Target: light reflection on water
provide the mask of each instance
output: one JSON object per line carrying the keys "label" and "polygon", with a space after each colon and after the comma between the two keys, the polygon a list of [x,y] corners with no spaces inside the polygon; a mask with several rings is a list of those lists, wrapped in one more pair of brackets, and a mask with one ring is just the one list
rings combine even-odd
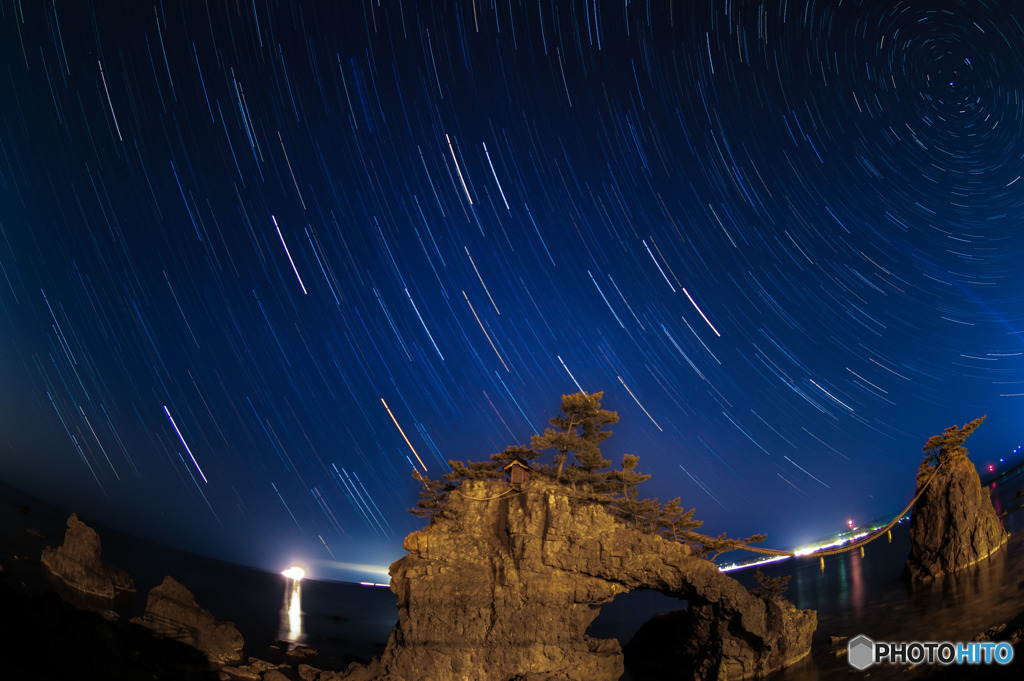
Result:
{"label": "light reflection on water", "polygon": [[[774,576],[792,574],[788,596],[800,608],[815,608],[818,612],[818,625],[810,658],[773,677],[774,681],[821,681],[864,677],[849,666],[845,657],[831,654],[837,648],[845,648],[845,641],[832,646],[830,636],[852,637],[862,633],[875,641],[967,641],[996,625],[1010,621],[1024,609],[1024,513],[1017,508],[1022,500],[1011,498],[1024,484],[1022,476],[1018,475],[1003,482],[993,493],[993,504],[997,511],[1015,509],[1002,520],[1011,535],[1009,542],[983,562],[929,585],[910,587],[899,578],[910,549],[908,522],[894,528],[892,544],[883,538],[866,546],[863,559],[857,550],[825,559],[825,572],[821,573],[818,559],[801,559],[764,567],[764,571]],[[925,666],[909,672],[897,666],[873,666],[868,669],[872,679],[917,679],[932,671]],[[753,584],[752,574],[732,573],[749,587]],[[1018,646],[1018,660],[1024,660],[1024,646]]]}
{"label": "light reflection on water", "polygon": [[[844,657],[831,654],[838,648],[845,649],[846,641],[832,645],[830,636],[853,637],[861,633],[876,641],[968,641],[997,624],[1006,623],[1024,611],[1024,512],[1018,508],[1022,500],[1012,495],[1024,486],[1024,469],[993,490],[993,504],[998,513],[1013,509],[1003,520],[1005,529],[1012,534],[1008,543],[983,562],[929,586],[909,587],[900,577],[910,549],[908,521],[893,528],[891,544],[885,537],[866,545],[864,558],[856,551],[825,558],[824,574],[816,557],[802,557],[761,566],[764,573],[771,576],[792,576],[786,596],[800,608],[813,608],[819,616],[810,656],[795,666],[771,676],[772,681],[823,681],[863,679],[869,671],[871,679],[897,679],[915,681],[931,671],[926,665],[908,672],[897,666],[873,666],[863,672],[856,672]],[[633,592],[605,606],[587,634],[598,638],[617,637],[624,646],[641,623],[656,613],[683,608],[686,603],[651,592]],[[755,587],[752,568],[728,573],[749,588]],[[1024,667],[1024,645],[1018,645],[1012,675]],[[633,676],[628,669],[622,679],[650,681],[647,676]]]}
{"label": "light reflection on water", "polygon": [[[933,584],[910,588],[899,577],[910,547],[905,526],[887,551],[868,549],[864,559],[856,551],[826,561],[825,574],[821,573],[817,563],[794,564],[791,568],[793,578],[790,598],[800,607],[814,607],[818,612],[818,629],[815,635],[811,659],[776,676],[779,681],[810,681],[849,677],[851,670],[844,657],[830,654],[837,648],[845,648],[845,641],[832,646],[830,636],[852,637],[862,633],[875,641],[967,641],[995,625],[1009,621],[1024,610],[1024,591],[1020,587],[1022,575],[1020,567],[1024,562],[1024,533],[1012,536],[1008,544],[981,563]],[[872,678],[916,678],[897,667],[871,667]],[[864,578],[867,573],[875,574],[875,579]],[[780,565],[779,574],[786,574]]]}
{"label": "light reflection on water", "polygon": [[302,643],[305,637],[303,630],[303,618],[301,600],[302,578],[287,577],[284,594],[284,599],[280,614],[280,623],[278,639],[294,644]]}
{"label": "light reflection on water", "polygon": [[[850,667],[844,657],[834,657],[829,637],[864,634],[876,640],[965,640],[1024,611],[1024,511],[1014,510],[1002,520],[1012,535],[1008,544],[980,565],[929,588],[908,589],[899,577],[909,551],[908,523],[895,527],[891,545],[884,537],[868,545],[863,559],[857,551],[827,558],[821,574],[817,557],[794,559],[763,566],[764,572],[772,576],[793,575],[787,597],[800,607],[817,609],[819,622],[810,658],[772,677],[772,681],[831,681],[838,678],[860,681],[866,676]],[[233,619],[246,637],[247,644],[258,647],[277,631],[279,640],[306,643],[340,658],[327,668],[343,669],[342,654],[354,654],[366,659],[380,653],[398,616],[394,597],[388,590],[306,579],[306,611],[302,604],[302,584],[286,581],[281,599],[281,576],[214,561],[146,543],[142,552],[139,540],[102,528],[104,560],[128,570],[140,588],[124,617],[142,614],[146,591],[169,573],[187,583],[201,605],[223,619]],[[43,531],[49,544],[61,543],[67,514],[0,484],[0,491],[8,503],[0,505],[0,532],[17,554],[38,556],[43,541],[27,538],[21,528],[29,522]],[[601,608],[601,614],[587,633],[596,638],[618,638],[624,646],[639,626],[657,612],[685,607],[684,603],[648,590],[623,595]],[[992,498],[997,512],[1016,508],[1022,501],[1011,497],[1024,486],[1023,473],[1001,484]],[[903,673],[896,667],[870,667],[870,679],[919,679],[920,672]],[[5,561],[8,575],[29,580],[29,568],[39,563],[24,561]],[[750,588],[753,584],[753,569],[729,573]],[[33,515],[28,520],[17,508],[23,503],[32,505]],[[1018,645],[1015,658],[1024,663],[1024,645]]]}

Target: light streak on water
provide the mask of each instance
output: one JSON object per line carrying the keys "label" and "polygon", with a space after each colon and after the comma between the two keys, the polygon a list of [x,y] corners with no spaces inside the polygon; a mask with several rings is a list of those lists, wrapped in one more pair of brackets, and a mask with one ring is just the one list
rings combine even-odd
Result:
{"label": "light streak on water", "polygon": [[302,622],[301,591],[301,582],[306,573],[301,567],[292,566],[281,573],[286,579],[286,584],[283,603],[281,611],[280,628],[278,638],[283,641],[287,641],[294,644],[299,644],[304,637]]}

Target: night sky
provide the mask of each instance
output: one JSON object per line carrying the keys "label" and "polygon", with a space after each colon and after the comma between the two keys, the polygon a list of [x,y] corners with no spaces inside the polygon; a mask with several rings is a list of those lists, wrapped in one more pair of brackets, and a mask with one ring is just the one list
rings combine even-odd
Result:
{"label": "night sky", "polygon": [[190,550],[274,570],[301,559],[321,578],[366,578],[358,565],[385,565],[402,555],[401,538],[424,522],[404,512],[417,499],[414,467],[439,477],[450,459],[481,459],[542,431],[565,393],[599,390],[621,419],[603,450],[614,462],[633,452],[653,477],[645,493],[696,507],[709,534],[768,532],[767,547],[787,548],[900,508],[910,499],[923,442],[946,427],[989,415],[968,444],[978,466],[996,463],[1024,441],[1024,303],[1019,226],[1024,215],[1024,11],[985,1],[675,2],[468,0],[457,2],[105,2],[0,0],[0,479],[100,523]]}

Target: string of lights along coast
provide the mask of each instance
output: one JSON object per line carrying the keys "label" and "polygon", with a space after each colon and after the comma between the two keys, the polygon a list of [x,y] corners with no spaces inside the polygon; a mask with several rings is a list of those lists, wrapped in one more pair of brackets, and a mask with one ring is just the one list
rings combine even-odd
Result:
{"label": "string of lights along coast", "polygon": [[451,460],[479,460],[544,430],[566,393],[604,391],[602,406],[620,414],[604,456],[639,455],[647,497],[682,498],[711,535],[768,533],[767,545],[786,549],[895,511],[911,497],[922,445],[931,434],[988,414],[971,443],[972,459],[996,472],[1010,465],[1024,414],[1024,289],[1020,227],[1024,213],[1024,9],[993,1],[694,2],[492,0],[323,2],[0,1],[0,479],[97,522],[193,551],[279,571],[293,559],[315,576],[386,582],[379,569],[401,555],[401,539],[423,522],[405,512],[417,499],[413,470],[437,478]]}

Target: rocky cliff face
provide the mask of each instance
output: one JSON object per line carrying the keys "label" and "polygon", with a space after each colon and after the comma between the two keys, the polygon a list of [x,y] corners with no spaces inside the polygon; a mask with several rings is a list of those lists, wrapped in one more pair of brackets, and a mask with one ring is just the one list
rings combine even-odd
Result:
{"label": "rocky cliff face", "polygon": [[763,601],[704,559],[691,556],[688,547],[626,527],[599,505],[570,498],[567,488],[536,479],[516,489],[504,482],[466,481],[452,493],[446,511],[427,528],[409,535],[403,544],[409,554],[391,565],[391,589],[397,596],[400,617],[383,654],[365,667],[350,668],[344,678],[349,681],[410,681],[442,679],[453,681],[506,681],[510,679],[616,681],[624,670],[619,641],[589,638],[584,632],[600,611],[594,607],[634,588],[653,589],[688,601],[695,625],[687,629],[694,658],[692,679],[741,679],[763,674],[792,664],[808,654],[817,616],[812,610],[800,611],[786,601]]}
{"label": "rocky cliff face", "polygon": [[233,623],[217,621],[210,612],[198,606],[192,593],[185,587],[171,577],[167,575],[161,584],[151,589],[148,594],[145,612],[141,618],[133,618],[131,622],[147,627],[159,636],[176,640],[198,649],[205,654],[213,665],[222,665],[240,660],[244,642],[242,636]]}
{"label": "rocky cliff face", "polygon": [[965,456],[955,456],[943,465],[914,507],[910,526],[911,550],[903,573],[913,581],[926,581],[971,565],[985,558],[1005,543],[1008,537],[993,507],[988,489],[982,487],[974,464]]}
{"label": "rocky cliff face", "polygon": [[41,561],[46,568],[68,586],[81,592],[103,598],[113,598],[124,592],[135,592],[134,581],[125,571],[103,563],[101,559],[101,544],[99,536],[94,530],[78,519],[76,514],[72,512],[67,521],[67,528],[63,545],[56,548],[47,547],[42,550]]}

